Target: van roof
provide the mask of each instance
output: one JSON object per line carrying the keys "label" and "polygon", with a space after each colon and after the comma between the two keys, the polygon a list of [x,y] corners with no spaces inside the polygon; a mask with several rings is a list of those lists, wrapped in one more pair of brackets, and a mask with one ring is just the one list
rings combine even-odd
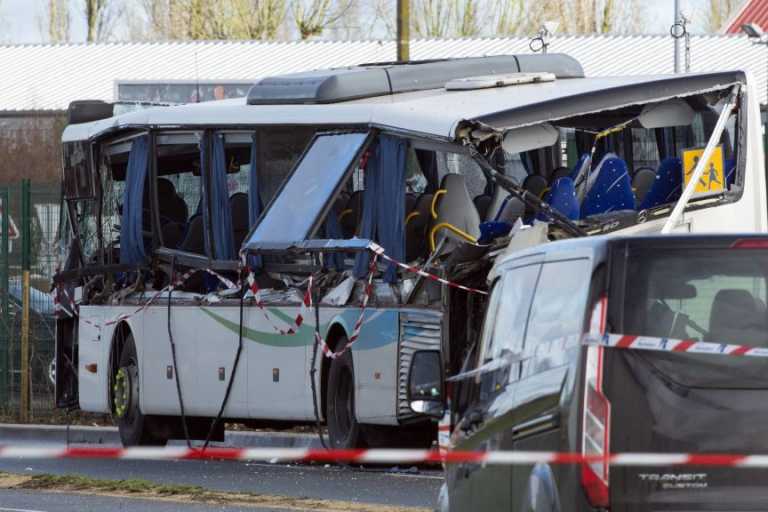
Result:
{"label": "van roof", "polygon": [[[736,241],[760,241],[758,245],[746,245],[750,248],[755,247],[768,249],[768,236],[763,233],[728,233],[724,234],[634,235],[619,236],[603,235],[565,239],[534,246],[511,253],[496,263],[495,267],[500,269],[515,261],[533,257],[539,255],[543,261],[555,259],[561,259],[578,254],[583,256],[587,254],[602,253],[609,244],[626,244],[630,246],[665,247],[670,245],[681,246],[692,244],[698,247],[731,247]],[[488,278],[494,279],[495,275]]]}
{"label": "van roof", "polygon": [[117,130],[141,127],[179,127],[285,125],[340,126],[359,125],[393,129],[448,140],[455,140],[457,127],[464,121],[480,122],[499,130],[614,108],[721,89],[747,80],[743,72],[730,72],[665,75],[559,79],[552,81],[476,90],[448,91],[443,88],[392,94],[326,104],[248,105],[245,98],[145,109],[93,122],[67,126],[63,135],[63,142],[86,140]]}

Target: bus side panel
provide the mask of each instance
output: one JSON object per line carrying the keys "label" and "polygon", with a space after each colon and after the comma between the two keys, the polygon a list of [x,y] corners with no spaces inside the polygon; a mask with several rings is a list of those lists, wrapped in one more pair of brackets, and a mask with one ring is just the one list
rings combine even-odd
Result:
{"label": "bus side panel", "polygon": [[[234,365],[239,343],[239,301],[229,301],[226,306],[213,307],[207,306],[201,307],[191,306],[179,307],[174,310],[174,341],[176,341],[176,331],[183,331],[194,340],[194,380],[192,384],[195,395],[190,399],[193,409],[199,415],[214,416],[218,413],[225,396],[226,390],[234,371]],[[243,348],[229,398],[222,416],[232,418],[244,418],[248,416],[248,360],[247,356],[248,338],[244,335]],[[182,383],[186,377],[182,374]]]}
{"label": "bus side panel", "polygon": [[[357,419],[363,423],[386,425],[397,425],[397,401],[399,314],[398,310],[373,310],[366,313],[360,336],[352,350],[355,374],[356,388],[355,402]],[[350,335],[360,312],[356,307],[344,311],[342,315],[343,322],[347,327],[347,331]]]}
{"label": "bus side panel", "polygon": [[[248,366],[248,393],[250,418],[305,421],[314,419],[309,370],[311,349],[314,345],[314,333],[315,327],[314,314],[307,318],[293,334],[281,334],[278,330],[287,330],[295,325],[295,318],[301,311],[300,306],[266,306],[266,313],[254,304],[248,304],[244,313],[246,329],[245,338]],[[333,309],[320,307],[321,325],[326,325],[334,313]]]}
{"label": "bus side panel", "polygon": [[[79,402],[81,410],[89,412],[106,413],[110,412],[108,393],[109,353],[114,326],[105,326],[101,329],[92,324],[101,324],[104,318],[111,318],[117,316],[123,308],[98,306],[81,306],[79,312],[78,336],[79,350],[78,370]],[[92,368],[95,363],[97,371],[94,373],[85,368]]]}
{"label": "bus side panel", "polygon": [[[142,336],[134,335],[138,356],[141,363],[140,372],[141,388],[144,392],[140,393],[142,412],[146,414],[173,415],[181,415],[176,384],[176,373],[173,369],[173,362],[168,331],[168,311],[165,305],[151,306],[137,316],[137,321],[143,323],[144,331]],[[204,372],[199,368],[197,358],[197,345],[199,336],[205,338],[209,341],[215,339],[217,333],[208,327],[197,307],[176,305],[171,310],[171,324],[173,339],[176,349],[177,364],[186,415],[205,416],[215,415],[217,404],[206,403],[200,395],[204,393],[201,376]],[[205,369],[210,372],[214,371],[211,364],[207,364]]]}

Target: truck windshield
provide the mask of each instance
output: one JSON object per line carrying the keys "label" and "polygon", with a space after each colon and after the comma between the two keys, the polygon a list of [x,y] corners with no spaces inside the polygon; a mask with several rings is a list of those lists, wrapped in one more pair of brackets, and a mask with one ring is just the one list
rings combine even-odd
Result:
{"label": "truck windshield", "polygon": [[767,251],[730,249],[700,250],[680,249],[676,250],[633,251],[626,267],[627,280],[623,312],[625,332],[629,334],[761,346],[767,346],[768,317],[766,313],[768,258]]}

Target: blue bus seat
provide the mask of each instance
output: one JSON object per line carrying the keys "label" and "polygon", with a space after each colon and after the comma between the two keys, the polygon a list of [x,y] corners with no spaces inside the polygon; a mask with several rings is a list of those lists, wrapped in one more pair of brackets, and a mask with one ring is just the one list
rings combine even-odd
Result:
{"label": "blue bus seat", "polygon": [[575,165],[571,171],[570,176],[575,182],[580,174],[586,173],[586,168],[590,162],[590,153],[585,153],[580,156]]}
{"label": "blue bus seat", "polygon": [[581,217],[585,218],[591,215],[623,210],[635,210],[635,200],[626,164],[621,158],[610,158],[602,161],[599,172],[585,196],[581,206]]}
{"label": "blue bus seat", "polygon": [[545,200],[551,207],[572,220],[577,220],[580,215],[580,207],[576,193],[575,184],[573,179],[569,177],[563,177],[555,181]]}
{"label": "blue bus seat", "polygon": [[638,208],[642,210],[673,202],[680,197],[682,190],[682,163],[679,158],[669,157],[662,160],[656,173],[656,177],[650,189]]}

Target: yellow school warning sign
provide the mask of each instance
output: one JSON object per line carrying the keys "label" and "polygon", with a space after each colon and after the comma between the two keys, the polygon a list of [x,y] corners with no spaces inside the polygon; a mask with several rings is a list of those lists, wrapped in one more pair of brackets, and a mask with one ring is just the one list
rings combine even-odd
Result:
{"label": "yellow school warning sign", "polygon": [[[704,171],[695,187],[694,193],[702,193],[721,192],[725,190],[725,181],[723,151],[722,144],[715,147],[710,159],[706,165]],[[687,186],[695,169],[705,151],[703,149],[692,149],[683,151],[684,186]]]}

